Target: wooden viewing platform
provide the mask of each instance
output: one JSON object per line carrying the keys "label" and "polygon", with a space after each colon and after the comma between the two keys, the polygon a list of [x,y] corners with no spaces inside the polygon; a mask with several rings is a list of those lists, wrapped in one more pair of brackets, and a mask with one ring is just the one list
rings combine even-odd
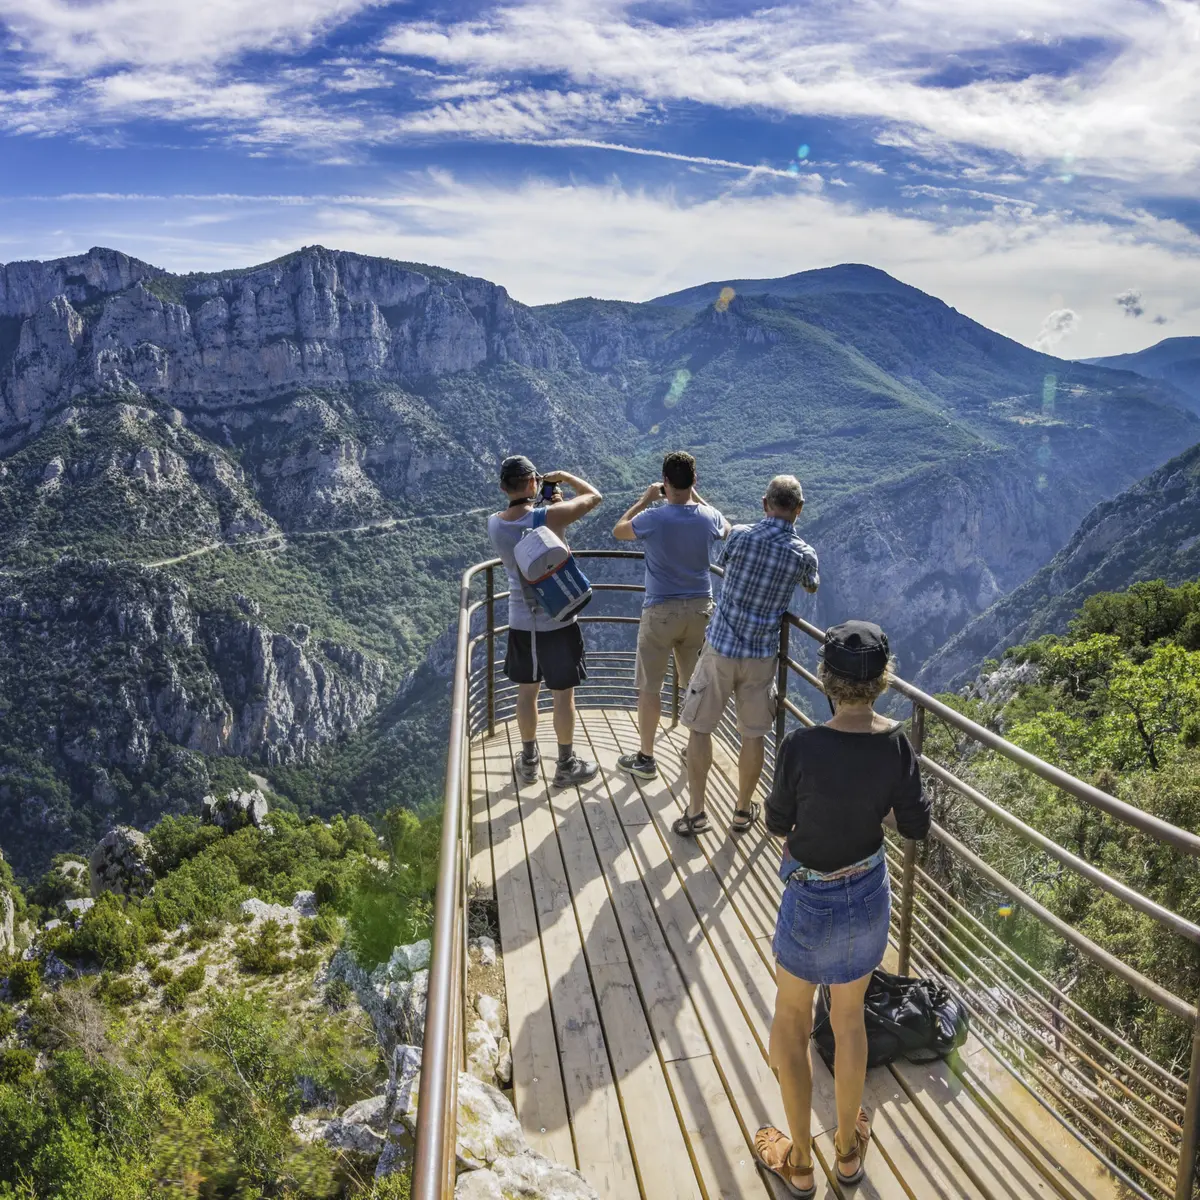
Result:
{"label": "wooden viewing platform", "polygon": [[[775,874],[782,846],[760,823],[742,839],[727,834],[736,794],[734,751],[716,734],[708,806],[712,830],[696,839],[679,838],[669,828],[685,805],[684,730],[663,728],[656,747],[661,777],[646,784],[617,769],[617,755],[638,748],[633,713],[614,706],[579,711],[577,749],[601,763],[601,774],[581,788],[549,789],[556,747],[546,714],[540,728],[544,779],[516,790],[511,763],[521,747],[514,723],[497,723],[495,736],[477,735],[470,742],[471,878],[497,899],[513,1058],[513,1099],[530,1144],[553,1159],[576,1166],[606,1200],[736,1200],[786,1195],[759,1175],[750,1149],[754,1131],[765,1122],[784,1126],[782,1103],[766,1056],[774,995],[771,938],[782,885]],[[1095,1157],[1049,1116],[974,1037],[953,1060],[918,1066],[904,1062],[869,1071],[864,1099],[875,1132],[863,1184],[843,1192],[833,1181],[834,1079],[814,1051],[814,1127],[820,1198],[854,1195],[867,1200],[1001,1200],[1016,1197],[1108,1198],[1128,1195]]]}

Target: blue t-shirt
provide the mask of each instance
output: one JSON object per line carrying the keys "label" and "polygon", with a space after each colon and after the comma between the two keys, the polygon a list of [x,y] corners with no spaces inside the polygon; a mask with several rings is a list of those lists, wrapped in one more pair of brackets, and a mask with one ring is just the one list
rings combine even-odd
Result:
{"label": "blue t-shirt", "polygon": [[668,600],[711,597],[710,548],[722,535],[724,520],[719,511],[708,505],[664,503],[643,511],[632,519],[631,526],[638,540],[643,543],[645,559],[645,607],[650,607]]}

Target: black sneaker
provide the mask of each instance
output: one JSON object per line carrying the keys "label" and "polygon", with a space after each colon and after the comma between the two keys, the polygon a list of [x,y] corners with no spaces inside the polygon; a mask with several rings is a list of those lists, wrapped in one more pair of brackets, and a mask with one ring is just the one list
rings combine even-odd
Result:
{"label": "black sneaker", "polygon": [[622,769],[639,778],[650,781],[658,776],[656,760],[653,755],[648,756],[639,750],[638,752],[620,756],[617,763]]}
{"label": "black sneaker", "polygon": [[552,783],[556,787],[564,787],[584,783],[594,778],[599,770],[599,764],[582,759],[577,755],[573,755],[570,759],[558,761]]}
{"label": "black sneaker", "polygon": [[540,772],[540,755],[535,756],[532,760],[528,760],[522,751],[514,762],[514,775],[519,784],[531,784],[537,782]]}

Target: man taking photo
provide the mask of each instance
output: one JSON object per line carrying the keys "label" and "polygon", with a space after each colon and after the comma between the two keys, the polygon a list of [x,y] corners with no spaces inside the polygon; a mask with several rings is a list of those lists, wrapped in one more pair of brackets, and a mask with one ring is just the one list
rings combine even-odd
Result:
{"label": "man taking photo", "polygon": [[[554,724],[559,753],[552,785],[560,787],[586,782],[597,774],[599,766],[576,755],[573,744],[575,721],[574,688],[588,678],[583,638],[574,616],[562,621],[554,619],[541,607],[532,588],[523,578],[515,560],[515,547],[527,530],[542,522],[558,536],[602,502],[602,494],[589,483],[564,471],[551,471],[539,477],[533,463],[522,454],[505,457],[500,470],[500,486],[507,499],[506,507],[488,518],[488,532],[494,548],[506,569],[509,584],[508,643],[504,668],[506,676],[518,685],[516,717],[523,748],[513,767],[518,783],[535,783],[541,763],[537,746],[538,697],[541,680],[551,690]],[[539,511],[539,484],[564,485],[576,494],[570,499],[559,499]]]}
{"label": "man taking photo", "polygon": [[619,766],[637,777],[649,780],[657,776],[654,744],[661,714],[661,690],[672,651],[680,686],[687,687],[703,645],[713,605],[709,555],[712,544],[729,533],[729,524],[720,512],[705,502],[696,489],[695,459],[685,451],[668,452],[663,461],[661,483],[653,483],[612,529],[616,540],[642,542],[645,558],[645,600],[639,624],[635,677],[638,695],[639,751],[619,757]]}
{"label": "man taking photo", "polygon": [[764,739],[773,727],[776,705],[776,659],[781,621],[799,587],[812,594],[819,586],[817,553],[793,529],[804,503],[801,485],[794,476],[778,476],[772,479],[761,502],[765,516],[753,525],[738,525],[729,535],[725,551],[723,588],[681,710],[681,723],[690,730],[687,757],[689,804],[687,814],[677,819],[672,828],[680,836],[692,836],[710,827],[705,810],[706,783],[712,760],[711,739],[731,695],[735,698],[738,729],[740,733],[738,800],[731,831],[742,834],[751,828],[761,807],[751,800],[761,774],[764,758]]}

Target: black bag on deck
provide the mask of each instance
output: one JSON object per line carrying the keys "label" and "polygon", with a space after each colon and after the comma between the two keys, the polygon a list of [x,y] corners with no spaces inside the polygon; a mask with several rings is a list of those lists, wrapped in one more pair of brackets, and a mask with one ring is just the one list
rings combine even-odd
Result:
{"label": "black bag on deck", "polygon": [[[964,1043],[969,1031],[967,1008],[938,980],[905,977],[875,969],[865,996],[865,1020],[868,1043],[868,1067],[883,1065],[903,1056],[915,1063],[944,1057]],[[830,1021],[829,987],[822,986],[818,993],[812,1037],[822,1058],[832,1071],[834,1062],[835,1040]]]}

